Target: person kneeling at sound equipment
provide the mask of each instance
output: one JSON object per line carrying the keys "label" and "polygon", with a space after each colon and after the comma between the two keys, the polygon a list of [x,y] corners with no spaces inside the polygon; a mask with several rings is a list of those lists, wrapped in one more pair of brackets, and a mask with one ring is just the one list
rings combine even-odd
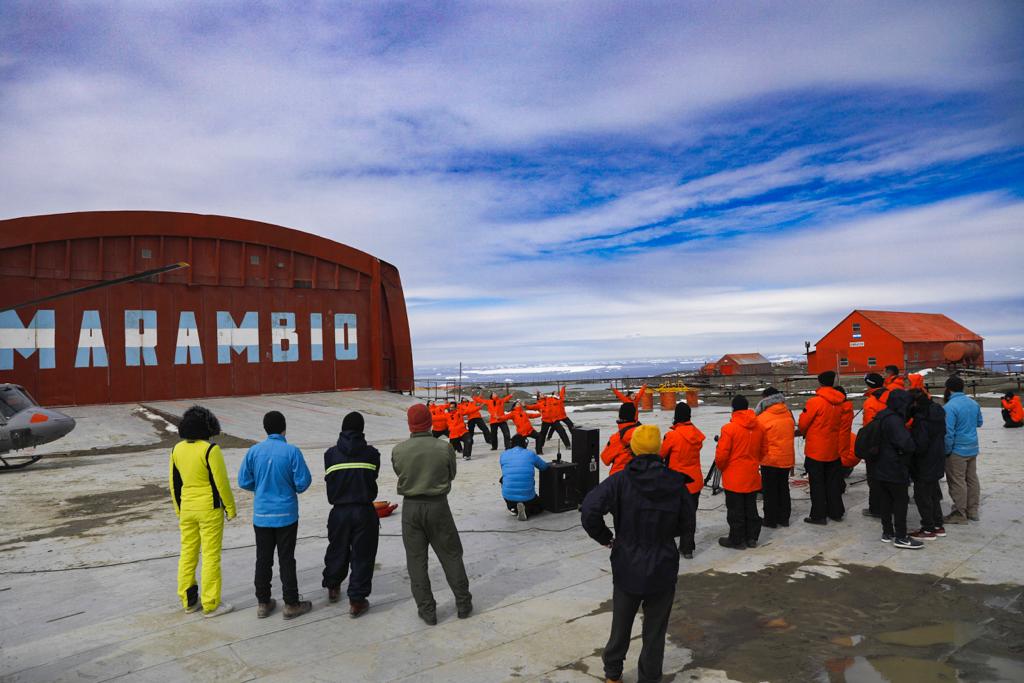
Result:
{"label": "person kneeling at sound equipment", "polygon": [[535,452],[527,448],[528,443],[526,437],[518,434],[510,440],[512,448],[503,452],[500,457],[502,495],[510,512],[517,515],[519,521],[526,521],[529,515],[534,515],[544,510],[541,498],[536,494],[535,477],[535,470],[544,470],[549,467],[549,463],[540,458]]}
{"label": "person kneeling at sound equipment", "polygon": [[[674,598],[680,555],[676,541],[693,523],[693,511],[686,486],[687,476],[669,469],[658,455],[661,438],[659,429],[653,425],[640,425],[633,432],[630,445],[634,456],[617,476],[610,476],[588,493],[582,504],[581,517],[583,527],[594,540],[610,549],[613,580],[613,611],[610,637],[602,655],[606,680],[621,682],[624,660],[630,644],[632,627],[638,609],[643,608],[642,648],[639,658],[639,681],[661,681],[666,633]],[[614,518],[615,537],[604,522],[604,515],[610,512]]]}

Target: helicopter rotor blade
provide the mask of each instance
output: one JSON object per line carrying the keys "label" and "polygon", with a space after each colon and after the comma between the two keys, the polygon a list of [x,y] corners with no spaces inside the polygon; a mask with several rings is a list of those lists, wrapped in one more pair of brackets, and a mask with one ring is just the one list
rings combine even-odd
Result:
{"label": "helicopter rotor blade", "polygon": [[191,267],[186,261],[173,264],[127,276],[97,283],[47,296],[20,303],[0,309],[0,313],[25,307],[36,305],[57,299],[103,288],[147,278],[173,271],[178,269]]}

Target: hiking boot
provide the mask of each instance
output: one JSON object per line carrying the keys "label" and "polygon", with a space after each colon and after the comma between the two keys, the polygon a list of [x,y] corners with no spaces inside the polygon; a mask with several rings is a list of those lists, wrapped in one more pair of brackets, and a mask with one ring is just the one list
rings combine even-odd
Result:
{"label": "hiking boot", "polygon": [[728,537],[720,537],[718,540],[720,546],[731,549],[742,550],[746,548],[746,544],[736,544],[734,545]]}
{"label": "hiking boot", "polygon": [[842,522],[844,518],[843,516],[835,517],[831,516],[828,518],[834,522]]}
{"label": "hiking boot", "polygon": [[924,544],[922,541],[908,537],[894,539],[893,543],[894,547],[904,549],[920,549]]}
{"label": "hiking boot", "polygon": [[773,522],[772,523],[766,522],[765,521],[762,525],[763,527],[768,528],[774,529],[778,527],[778,524]]}
{"label": "hiking boot", "polygon": [[757,546],[757,541],[755,540],[747,540],[745,545],[749,548],[756,548]]}
{"label": "hiking boot", "polygon": [[778,525],[782,527],[789,527],[790,524],[788,520],[785,521],[780,521],[779,520]]}
{"label": "hiking boot", "polygon": [[187,604],[183,610],[187,613],[193,613],[201,609],[201,605],[198,594],[198,586],[193,586],[188,589],[186,594]]}
{"label": "hiking boot", "polygon": [[471,602],[469,605],[463,608],[458,608],[457,613],[457,617],[460,619],[466,619],[471,615],[473,611],[473,606]]}
{"label": "hiking boot", "polygon": [[518,520],[519,521],[523,522],[527,521],[527,515],[524,503],[522,502],[516,502],[516,512]]}
{"label": "hiking boot", "polygon": [[271,598],[267,603],[258,603],[257,613],[257,617],[262,619],[267,617],[276,609],[276,600]]}
{"label": "hiking boot", "polygon": [[827,519],[825,518],[820,519],[816,519],[809,517],[803,519],[805,523],[816,525],[827,525]]}
{"label": "hiking boot", "polygon": [[418,616],[427,624],[433,626],[437,624],[436,612],[426,612],[422,610],[418,610]]}
{"label": "hiking boot", "polygon": [[968,518],[957,510],[955,510],[942,518],[945,524],[964,524],[968,523]]}
{"label": "hiking boot", "polygon": [[286,621],[305,614],[311,611],[312,607],[311,601],[305,601],[301,600],[294,604],[286,604],[283,610],[283,617]]}
{"label": "hiking boot", "polygon": [[203,615],[206,618],[210,618],[215,617],[232,612],[233,610],[233,606],[224,602],[220,602],[216,608],[208,611],[204,610]]}
{"label": "hiking boot", "polygon": [[369,608],[370,604],[365,598],[360,600],[350,600],[350,605],[349,616],[352,618],[357,618],[366,612]]}
{"label": "hiking boot", "polygon": [[909,534],[910,537],[915,539],[922,540],[933,540],[937,538],[937,535],[932,531],[923,529],[919,529]]}
{"label": "hiking boot", "polygon": [[870,508],[866,508],[862,510],[862,515],[866,517],[877,518],[881,517],[880,513],[874,512]]}
{"label": "hiking boot", "polygon": [[936,537],[944,537],[947,535],[944,527],[938,526],[933,529],[933,533],[934,533]]}
{"label": "hiking boot", "polygon": [[889,543],[893,542],[894,538],[892,534],[883,533],[880,540],[884,543]]}
{"label": "hiking boot", "polygon": [[682,552],[681,553],[682,557],[686,559],[693,559],[693,552],[691,551],[684,551]]}
{"label": "hiking boot", "polygon": [[975,513],[976,514],[968,514],[967,516],[968,520],[973,521],[980,521],[980,517],[979,514]]}
{"label": "hiking boot", "polygon": [[328,587],[328,597],[329,603],[337,603],[340,599],[340,586],[338,587]]}

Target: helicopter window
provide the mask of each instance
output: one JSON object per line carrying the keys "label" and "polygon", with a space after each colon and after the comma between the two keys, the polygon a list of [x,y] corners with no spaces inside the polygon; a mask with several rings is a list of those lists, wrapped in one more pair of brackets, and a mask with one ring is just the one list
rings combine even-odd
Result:
{"label": "helicopter window", "polygon": [[33,407],[33,403],[17,390],[9,388],[0,390],[0,410],[5,416],[9,417],[27,408]]}

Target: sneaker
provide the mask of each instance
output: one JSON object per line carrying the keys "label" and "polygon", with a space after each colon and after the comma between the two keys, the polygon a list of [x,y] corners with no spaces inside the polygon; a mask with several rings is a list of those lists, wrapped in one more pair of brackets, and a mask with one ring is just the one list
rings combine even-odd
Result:
{"label": "sneaker", "polygon": [[328,587],[328,597],[329,603],[337,603],[340,599],[340,586],[338,587]]}
{"label": "sneaker", "polygon": [[967,517],[970,521],[980,521],[980,516],[977,514],[973,514],[975,515],[968,514]]}
{"label": "sneaker", "polygon": [[894,539],[893,543],[894,547],[904,549],[920,549],[924,544],[922,541],[908,537],[900,538]]}
{"label": "sneaker", "polygon": [[257,613],[257,617],[262,619],[268,617],[276,608],[276,599],[270,599],[267,603],[258,603]]}
{"label": "sneaker", "polygon": [[817,525],[827,525],[827,519],[825,518],[819,519],[815,519],[808,517],[803,520],[805,523]]}
{"label": "sneaker", "polygon": [[433,626],[437,624],[436,612],[426,612],[422,610],[418,610],[418,616],[427,624]]}
{"label": "sneaker", "polygon": [[843,516],[835,517],[829,516],[831,517],[828,518],[834,522],[839,522],[843,521],[844,517]]}
{"label": "sneaker", "polygon": [[734,545],[728,537],[720,537],[718,540],[720,546],[731,549],[742,550],[746,548],[746,544],[738,544]]}
{"label": "sneaker", "polygon": [[954,511],[947,515],[943,517],[943,522],[947,524],[964,524],[968,523],[968,518],[958,511],[954,509]]}
{"label": "sneaker", "polygon": [[527,515],[524,503],[519,501],[516,505],[516,512],[518,520],[519,521],[523,522],[527,521]]}
{"label": "sneaker", "polygon": [[211,618],[232,612],[233,610],[233,606],[224,602],[220,602],[216,608],[208,611],[204,610],[203,615],[206,618]]}
{"label": "sneaker", "polygon": [[366,612],[369,608],[370,604],[365,598],[361,600],[350,600],[350,605],[349,616],[352,618],[357,618]]}
{"label": "sneaker", "polygon": [[933,532],[936,537],[944,537],[947,535],[944,527],[941,526],[933,528]]}
{"label": "sneaker", "polygon": [[693,559],[693,552],[691,551],[684,551],[682,552],[681,553],[682,557],[686,559]]}
{"label": "sneaker", "polygon": [[894,537],[890,534],[887,534],[883,533],[880,540],[884,543],[889,543],[893,542]]}
{"label": "sneaker", "polygon": [[918,530],[910,533],[909,536],[912,538],[920,540],[933,540],[937,538],[936,534],[932,531],[927,530],[923,529]]}
{"label": "sneaker", "polygon": [[876,518],[880,518],[880,514],[869,509],[870,508],[866,508],[862,510],[862,515],[866,517]]}
{"label": "sneaker", "polygon": [[294,604],[286,604],[283,610],[283,617],[286,621],[305,614],[311,611],[312,607],[311,601],[305,601],[301,600]]}

